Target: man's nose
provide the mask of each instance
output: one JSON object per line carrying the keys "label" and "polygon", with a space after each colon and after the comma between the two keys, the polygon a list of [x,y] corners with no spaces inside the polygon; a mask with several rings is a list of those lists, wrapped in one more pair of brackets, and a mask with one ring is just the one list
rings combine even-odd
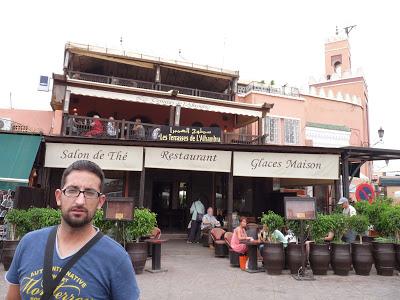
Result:
{"label": "man's nose", "polygon": [[80,193],[76,199],[75,202],[77,204],[84,204],[85,202],[85,200],[84,193]]}

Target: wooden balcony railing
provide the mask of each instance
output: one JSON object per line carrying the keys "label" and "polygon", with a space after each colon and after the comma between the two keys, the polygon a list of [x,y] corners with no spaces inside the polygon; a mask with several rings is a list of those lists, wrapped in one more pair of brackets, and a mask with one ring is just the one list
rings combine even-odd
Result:
{"label": "wooden balcony railing", "polygon": [[[106,119],[94,117],[86,117],[74,115],[67,115],[64,117],[63,130],[63,136],[69,136],[106,139],[142,140],[151,141],[159,140],[159,136],[163,125],[143,123],[121,120]],[[222,133],[221,143],[236,144],[241,144],[256,145],[265,144],[267,135],[260,136],[254,135],[248,135],[231,132]]]}
{"label": "wooden balcony railing", "polygon": [[233,96],[229,94],[215,92],[211,91],[207,91],[185,87],[149,82],[124,78],[94,74],[81,72],[69,71],[68,74],[69,78],[87,81],[94,82],[117,85],[129,87],[139,88],[151,90],[158,90],[167,92],[171,90],[178,90],[180,94],[209,98],[229,101],[233,100]]}

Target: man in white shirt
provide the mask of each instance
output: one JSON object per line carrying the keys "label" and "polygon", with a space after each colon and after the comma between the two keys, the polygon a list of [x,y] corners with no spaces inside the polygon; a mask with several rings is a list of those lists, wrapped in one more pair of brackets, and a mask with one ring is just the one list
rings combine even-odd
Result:
{"label": "man in white shirt", "polygon": [[353,206],[349,204],[349,200],[345,197],[341,197],[338,203],[338,205],[342,205],[343,209],[342,213],[346,216],[352,216],[356,215],[356,210]]}
{"label": "man in white shirt", "polygon": [[[349,204],[349,200],[345,197],[341,197],[338,203],[338,205],[342,205],[343,209],[342,214],[349,217],[356,215],[356,210],[353,206]],[[348,230],[343,236],[343,240],[347,243],[351,243],[355,240],[356,236],[356,233],[352,230]]]}

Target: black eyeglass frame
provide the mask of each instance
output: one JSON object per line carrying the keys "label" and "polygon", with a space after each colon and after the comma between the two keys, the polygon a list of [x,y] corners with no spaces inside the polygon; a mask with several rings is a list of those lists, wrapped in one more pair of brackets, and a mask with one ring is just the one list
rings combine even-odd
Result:
{"label": "black eyeglass frame", "polygon": [[[78,195],[74,196],[67,196],[65,193],[68,188],[69,187],[65,188],[61,190],[63,194],[67,197],[73,197],[78,198],[81,193],[83,194],[85,199],[94,199],[98,198],[103,195],[103,194],[94,190],[93,190],[89,190],[97,193],[97,197],[87,197],[85,194],[85,192],[90,191],[88,190],[79,190],[79,191]],[[76,190],[78,190],[77,188]]]}

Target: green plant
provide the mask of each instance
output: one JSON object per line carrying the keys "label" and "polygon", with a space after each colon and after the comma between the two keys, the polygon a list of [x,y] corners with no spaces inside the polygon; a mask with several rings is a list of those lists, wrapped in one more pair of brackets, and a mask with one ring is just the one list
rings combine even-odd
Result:
{"label": "green plant", "polygon": [[301,227],[300,220],[288,220],[286,223],[287,227],[292,231],[295,237],[297,237],[297,241],[300,237],[301,233]]}
{"label": "green plant", "polygon": [[356,209],[358,215],[364,215],[368,216],[369,210],[371,205],[370,205],[368,201],[359,201],[354,204],[354,208]]}
{"label": "green plant", "polygon": [[124,229],[124,240],[127,242],[134,242],[134,241],[138,242],[139,238],[150,234],[157,225],[156,214],[152,212],[146,208],[136,208],[134,212],[134,217],[133,221],[127,223]]}
{"label": "green plant", "polygon": [[393,240],[397,240],[398,242],[400,235],[400,207],[396,206],[390,206],[383,211],[379,217],[378,222],[378,227],[380,228],[380,232],[383,236]]}
{"label": "green plant", "polygon": [[281,228],[284,224],[284,218],[277,214],[272,211],[268,211],[268,213],[263,213],[261,219],[261,223],[267,226],[268,228],[268,235],[270,240],[275,240],[273,236],[273,232],[276,230]]}
{"label": "green plant", "polygon": [[107,220],[104,219],[104,214],[103,210],[97,210],[95,215],[93,219],[93,225],[98,228],[99,228],[100,231],[104,233],[108,233],[114,226],[115,228],[115,221]]}
{"label": "green plant", "polygon": [[337,243],[342,243],[341,239],[344,234],[348,231],[349,227],[349,217],[346,216],[342,214],[332,214],[329,216],[331,219],[332,225],[332,229],[334,233],[334,241]]}
{"label": "green plant", "polygon": [[327,236],[330,231],[333,231],[334,227],[332,219],[330,215],[318,214],[317,215],[316,219],[311,222],[311,228],[310,226],[311,235],[316,244],[321,244],[324,242],[324,238]]}
{"label": "green plant", "polygon": [[37,230],[42,228],[56,225],[60,223],[61,213],[60,211],[55,209],[49,208],[31,208],[27,210],[16,209],[12,209],[6,214],[5,221],[12,226],[11,235],[11,239],[18,239],[22,238],[25,234],[31,231]]}
{"label": "green plant", "polygon": [[349,219],[349,227],[356,232],[359,236],[360,240],[360,244],[362,244],[362,235],[368,230],[369,224],[370,224],[367,216],[366,215],[356,214],[358,215],[351,216]]}
{"label": "green plant", "polygon": [[383,214],[392,207],[390,203],[390,202],[385,199],[376,199],[369,207],[367,210],[367,214],[370,222],[378,232],[382,232],[385,231],[385,227],[386,227],[385,223],[382,219]]}

